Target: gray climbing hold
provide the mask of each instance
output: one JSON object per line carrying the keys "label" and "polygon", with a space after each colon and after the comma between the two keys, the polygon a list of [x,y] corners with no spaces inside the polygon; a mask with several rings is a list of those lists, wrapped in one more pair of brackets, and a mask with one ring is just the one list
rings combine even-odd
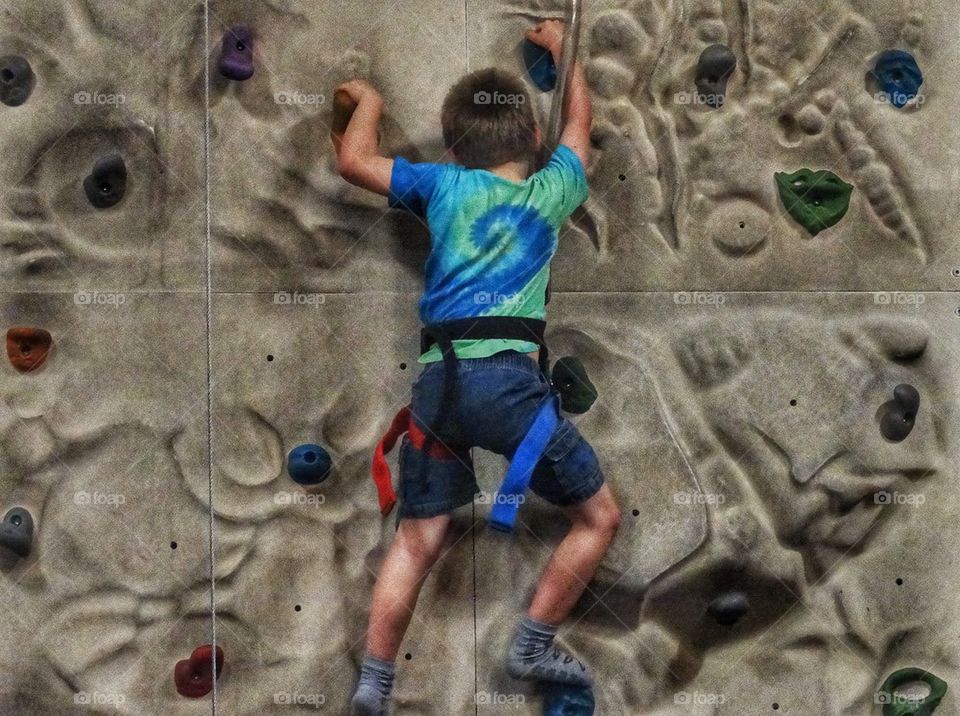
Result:
{"label": "gray climbing hold", "polygon": [[103,209],[113,207],[121,201],[125,193],[127,178],[127,173],[124,161],[119,154],[112,154],[97,161],[91,172],[83,181],[84,192],[92,205],[99,209]]}
{"label": "gray climbing hold", "polygon": [[22,105],[27,101],[35,85],[35,76],[29,63],[25,58],[14,55],[0,56],[0,102],[8,106],[14,107]]}
{"label": "gray climbing hold", "polygon": [[0,545],[21,557],[27,557],[31,552],[33,537],[33,518],[29,511],[22,507],[13,507],[6,514],[0,526]]}
{"label": "gray climbing hold", "polygon": [[745,593],[738,591],[731,591],[720,595],[710,602],[707,608],[707,613],[719,624],[725,626],[732,626],[748,613],[750,607],[749,601]]}
{"label": "gray climbing hold", "polygon": [[708,47],[701,54],[697,66],[695,79],[698,101],[711,107],[718,108],[724,104],[727,82],[737,67],[737,59],[733,52],[724,45],[716,44]]}
{"label": "gray climbing hold", "polygon": [[905,439],[911,432],[914,426],[920,403],[920,396],[916,388],[908,384],[900,384],[894,389],[893,398],[882,405],[878,415],[881,432],[884,438],[893,442],[899,442]]}

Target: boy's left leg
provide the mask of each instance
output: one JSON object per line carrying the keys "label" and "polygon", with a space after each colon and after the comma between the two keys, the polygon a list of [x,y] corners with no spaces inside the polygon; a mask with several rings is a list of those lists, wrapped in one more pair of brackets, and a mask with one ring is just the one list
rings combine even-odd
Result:
{"label": "boy's left leg", "polygon": [[552,645],[559,626],[567,617],[585,590],[614,538],[620,522],[620,512],[609,486],[604,483],[596,493],[582,503],[563,509],[571,522],[571,528],[554,552],[541,577],[527,616],[522,622],[508,654],[507,672],[516,679],[558,682],[587,687],[592,683],[585,666],[579,661]]}

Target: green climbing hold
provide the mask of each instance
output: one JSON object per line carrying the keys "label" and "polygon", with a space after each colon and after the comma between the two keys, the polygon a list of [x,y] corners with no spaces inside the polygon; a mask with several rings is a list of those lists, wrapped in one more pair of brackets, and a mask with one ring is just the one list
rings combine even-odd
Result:
{"label": "green climbing hold", "polygon": [[585,368],[580,360],[571,356],[566,356],[556,361],[551,372],[551,379],[553,384],[560,396],[562,410],[575,414],[581,414],[588,411],[598,396],[598,392],[589,379]]}
{"label": "green climbing hold", "polygon": [[[931,716],[938,706],[948,690],[947,683],[931,673],[915,666],[898,670],[889,675],[880,688],[877,701],[883,704],[883,716]],[[913,698],[897,693],[897,689],[912,682],[920,682],[926,684],[929,688],[929,693],[921,698]]]}
{"label": "green climbing hold", "polygon": [[776,173],[775,178],[781,199],[789,214],[813,236],[839,222],[847,212],[852,192],[854,187],[827,170],[814,171],[804,168],[792,174]]}

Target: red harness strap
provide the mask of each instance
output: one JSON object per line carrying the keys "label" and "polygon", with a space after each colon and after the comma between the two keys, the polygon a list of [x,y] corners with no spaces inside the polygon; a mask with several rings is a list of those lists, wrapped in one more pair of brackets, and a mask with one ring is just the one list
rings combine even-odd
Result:
{"label": "red harness strap", "polygon": [[[394,417],[389,428],[376,448],[372,464],[372,476],[377,488],[380,510],[385,517],[391,511],[397,500],[392,483],[392,477],[385,457],[393,448],[400,437],[407,432],[411,444],[418,450],[422,450],[427,435],[414,423],[409,405],[403,407]],[[439,460],[461,459],[458,453],[444,445],[439,441],[433,441],[430,450],[430,457]]]}

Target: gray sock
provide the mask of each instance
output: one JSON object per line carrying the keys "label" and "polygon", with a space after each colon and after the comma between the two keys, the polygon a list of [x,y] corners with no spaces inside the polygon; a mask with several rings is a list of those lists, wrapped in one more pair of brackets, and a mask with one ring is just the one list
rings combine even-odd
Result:
{"label": "gray sock", "polygon": [[351,716],[387,716],[389,701],[394,679],[395,668],[393,663],[370,656],[365,656],[361,665],[361,671],[357,687],[351,702]]}
{"label": "gray sock", "polygon": [[524,617],[520,624],[517,634],[509,649],[506,666],[507,673],[514,678],[522,680],[554,682],[578,686],[591,687],[592,681],[583,663],[552,644],[558,627],[541,623],[528,617]]}

